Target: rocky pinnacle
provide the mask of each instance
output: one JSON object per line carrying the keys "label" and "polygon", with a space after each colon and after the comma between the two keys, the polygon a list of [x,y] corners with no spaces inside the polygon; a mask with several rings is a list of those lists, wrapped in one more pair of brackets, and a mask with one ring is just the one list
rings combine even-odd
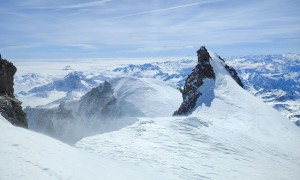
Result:
{"label": "rocky pinnacle", "polygon": [[192,71],[191,74],[189,74],[187,78],[183,89],[180,89],[181,94],[182,92],[183,101],[181,105],[177,111],[175,111],[173,115],[186,115],[190,114],[192,110],[196,105],[197,99],[202,95],[198,90],[199,87],[203,85],[203,80],[207,78],[210,79],[215,79],[215,74],[213,70],[213,68],[210,63],[210,56],[207,50],[203,45],[197,52],[198,59],[198,63]]}

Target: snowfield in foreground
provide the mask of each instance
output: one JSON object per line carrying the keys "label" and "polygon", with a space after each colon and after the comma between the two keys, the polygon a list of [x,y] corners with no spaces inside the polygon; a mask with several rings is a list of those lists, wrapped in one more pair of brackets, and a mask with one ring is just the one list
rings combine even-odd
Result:
{"label": "snowfield in foreground", "polygon": [[300,162],[299,143],[299,137],[270,137],[260,134],[255,137],[243,131],[226,129],[221,126],[216,125],[210,117],[205,118],[201,117],[177,118],[141,118],[139,122],[131,126],[121,130],[92,137],[85,138],[76,144],[78,148],[102,155],[144,168],[154,169],[158,172],[173,174],[179,178],[188,180],[195,179],[222,179],[226,180],[231,179],[237,179],[262,180],[271,179],[286,180],[299,179]]}
{"label": "snowfield in foreground", "polygon": [[174,179],[172,176],[165,176],[150,172],[146,169],[137,168],[132,165],[130,165],[114,160],[114,161],[88,153],[70,146],[46,136],[21,128],[15,127],[1,116],[0,117],[0,158],[2,163],[0,165],[0,180],[22,180],[26,179],[30,180],[35,179],[76,179],[80,180],[87,179],[103,180],[122,179]]}

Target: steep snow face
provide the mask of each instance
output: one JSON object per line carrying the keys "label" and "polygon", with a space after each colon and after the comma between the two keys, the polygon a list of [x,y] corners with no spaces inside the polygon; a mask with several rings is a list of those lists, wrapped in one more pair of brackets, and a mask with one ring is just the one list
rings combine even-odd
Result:
{"label": "steep snow face", "polygon": [[135,109],[140,112],[139,116],[156,117],[170,116],[173,112],[179,105],[181,101],[180,93],[177,89],[166,83],[159,80],[151,79],[121,78],[115,78],[110,81],[113,87],[115,96],[118,100],[119,105],[124,107],[127,112],[132,107],[136,107],[132,111]]}
{"label": "steep snow face", "polygon": [[288,120],[280,115],[277,111],[265,104],[238,85],[225,68],[223,63],[215,54],[210,52],[211,58],[210,62],[216,75],[215,81],[211,80],[205,81],[198,91],[211,95],[209,99],[198,99],[197,107],[191,115],[187,117],[141,118],[134,124],[117,131],[82,139],[76,145],[79,149],[84,149],[93,153],[121,160],[129,164],[134,164],[143,167],[150,167],[160,172],[173,174],[180,179],[247,179],[251,180],[278,179],[286,180],[299,178],[300,162],[300,130]]}
{"label": "steep snow face", "polygon": [[102,179],[107,180],[118,179],[122,180],[123,179],[172,179],[176,178],[171,175],[166,175],[155,173],[147,168],[148,169],[137,168],[136,166],[123,163],[117,160],[111,160],[104,157],[94,155],[72,147],[46,136],[21,128],[14,127],[1,116],[0,117],[0,157],[1,161],[0,168],[1,179],[5,180],[20,179],[28,180],[35,179],[60,179],[65,180],[70,179],[79,180],[86,179],[97,180]]}
{"label": "steep snow face", "polygon": [[[293,132],[299,132],[295,125],[291,124],[287,119],[280,115],[277,111],[263,103],[263,102],[256,98],[248,92],[242,89],[232,78],[228,72],[227,72],[222,63],[219,59],[214,53],[210,52],[210,56],[212,57],[211,62],[216,76],[214,93],[215,97],[210,106],[201,106],[196,109],[194,113],[195,116],[201,116],[205,114],[214,114],[218,121],[218,123],[223,125],[230,129],[240,128],[243,127],[250,131],[260,131],[267,134],[272,135],[280,135],[287,134]],[[237,124],[241,124],[237,126]]]}
{"label": "steep snow face", "polygon": [[272,106],[279,111],[288,118],[293,121],[300,120],[300,72],[300,56],[296,54],[287,54],[285,55],[271,55],[249,56],[231,57],[227,62],[238,69],[239,74],[242,78],[246,88],[248,90],[253,94],[261,99],[268,104]]}

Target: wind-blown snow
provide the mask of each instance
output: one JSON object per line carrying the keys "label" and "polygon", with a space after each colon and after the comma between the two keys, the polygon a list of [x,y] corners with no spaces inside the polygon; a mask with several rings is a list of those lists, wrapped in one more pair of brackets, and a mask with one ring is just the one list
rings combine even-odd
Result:
{"label": "wind-blown snow", "polygon": [[119,104],[128,104],[126,112],[131,106],[135,106],[137,110],[141,112],[142,116],[153,117],[171,116],[176,108],[180,105],[181,101],[181,95],[179,91],[165,82],[159,80],[151,79],[121,78],[115,78],[110,81],[113,87],[115,94],[114,92],[115,97],[119,100]]}
{"label": "wind-blown snow", "polygon": [[0,157],[1,161],[0,166],[0,179],[7,180],[15,180],[50,179],[56,180],[59,179],[65,180],[70,179],[75,180],[90,179],[100,180],[125,179],[175,179],[170,175],[165,175],[151,172],[151,170],[138,168],[133,165],[126,164],[116,160],[112,160],[91,154],[75,148],[48,137],[25,129],[12,126],[12,125],[0,115]]}

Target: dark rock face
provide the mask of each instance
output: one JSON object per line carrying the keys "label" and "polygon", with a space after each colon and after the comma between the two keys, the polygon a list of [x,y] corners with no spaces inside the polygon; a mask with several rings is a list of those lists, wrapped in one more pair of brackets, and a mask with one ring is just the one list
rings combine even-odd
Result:
{"label": "dark rock face", "polygon": [[225,68],[229,73],[234,80],[243,88],[244,86],[236,71],[233,67],[229,66],[225,63],[225,60],[218,55],[217,56],[218,58],[223,61],[225,65],[224,66]]}
{"label": "dark rock face", "polygon": [[0,114],[14,125],[26,128],[28,127],[26,119],[26,115],[23,111],[22,109],[21,102],[16,99],[15,100],[13,84],[14,86],[14,74],[16,73],[17,69],[12,63],[4,59],[0,58]]}
{"label": "dark rock face", "polygon": [[198,63],[192,71],[188,76],[185,83],[184,88],[185,89],[180,89],[183,98],[183,102],[177,111],[175,111],[173,115],[186,115],[190,114],[192,110],[196,105],[198,98],[203,95],[198,91],[199,87],[203,85],[203,80],[206,79],[215,79],[215,74],[209,60],[210,60],[210,56],[207,50],[203,45],[197,52],[198,58]]}
{"label": "dark rock face", "polygon": [[96,88],[94,88],[80,99],[79,104],[80,104],[79,111],[80,114],[84,114],[85,116],[91,118],[89,117],[95,116],[94,118],[99,118],[96,116],[114,118],[121,116],[121,112],[114,108],[117,101],[113,94],[114,92],[110,83],[106,81],[102,84],[101,84]]}
{"label": "dark rock face", "polygon": [[8,96],[14,98],[14,90],[13,86],[14,84],[13,79],[14,81],[14,76],[17,70],[15,66],[10,62],[4,59],[0,58],[0,95],[1,96],[7,95]]}
{"label": "dark rock face", "polygon": [[[197,52],[198,58],[198,63],[192,71],[188,76],[187,78],[183,89],[179,89],[182,94],[183,100],[182,104],[181,105],[177,111],[175,111],[173,115],[187,115],[191,113],[194,109],[197,104],[197,101],[200,102],[199,99],[203,94],[201,93],[199,88],[203,87],[204,81],[207,80],[215,80],[216,76],[213,69],[212,65],[210,64],[210,60],[211,58],[207,50],[203,45]],[[225,63],[224,59],[217,55],[217,57],[221,60],[224,67],[235,81],[242,87],[243,87],[243,85],[240,78],[239,78],[237,73],[233,67],[229,66]],[[209,89],[210,91],[205,92],[207,93],[209,97],[207,97],[208,101],[204,104],[206,104],[210,105],[214,97],[214,91],[213,93],[214,84],[211,84]]]}
{"label": "dark rock face", "polygon": [[298,121],[295,121],[295,125],[299,127],[300,127],[300,120],[296,120]]}

